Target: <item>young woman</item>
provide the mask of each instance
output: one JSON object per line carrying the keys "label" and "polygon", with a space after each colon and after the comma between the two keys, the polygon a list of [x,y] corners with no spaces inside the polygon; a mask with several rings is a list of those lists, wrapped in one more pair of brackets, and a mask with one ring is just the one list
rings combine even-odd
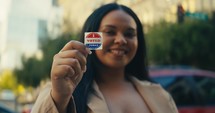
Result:
{"label": "young woman", "polygon": [[82,31],[82,35],[86,32],[103,32],[103,50],[90,51],[83,43],[84,37],[85,36],[81,36],[83,42],[75,41],[71,41],[66,44],[59,53],[54,56],[51,74],[51,84],[46,87],[40,94],[31,113],[111,113],[178,113],[177,109],[170,95],[157,84],[151,83],[148,76],[146,65],[146,49],[142,26],[140,21],[134,12],[128,7],[114,3],[110,3],[102,6],[93,12],[88,18],[85,23]]}

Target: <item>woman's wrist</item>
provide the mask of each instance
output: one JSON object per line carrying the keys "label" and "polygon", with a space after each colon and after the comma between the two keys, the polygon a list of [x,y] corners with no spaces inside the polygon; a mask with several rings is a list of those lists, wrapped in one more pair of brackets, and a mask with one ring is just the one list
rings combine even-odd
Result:
{"label": "woman's wrist", "polygon": [[67,111],[67,107],[69,103],[71,96],[62,96],[57,94],[59,93],[57,93],[52,90],[51,90],[50,94],[59,112],[60,113],[66,113]]}

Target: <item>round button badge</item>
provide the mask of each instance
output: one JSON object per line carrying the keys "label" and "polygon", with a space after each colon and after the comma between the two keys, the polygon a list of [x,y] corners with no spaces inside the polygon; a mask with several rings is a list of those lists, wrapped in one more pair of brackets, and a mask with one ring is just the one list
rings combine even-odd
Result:
{"label": "round button badge", "polygon": [[100,32],[85,32],[85,44],[87,47],[88,48],[91,50],[103,49],[102,48],[102,33]]}

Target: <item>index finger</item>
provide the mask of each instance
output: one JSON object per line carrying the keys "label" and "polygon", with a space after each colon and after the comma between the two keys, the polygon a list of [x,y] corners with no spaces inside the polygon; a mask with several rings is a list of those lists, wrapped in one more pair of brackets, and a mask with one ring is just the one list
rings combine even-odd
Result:
{"label": "index finger", "polygon": [[61,52],[68,50],[73,50],[74,49],[78,50],[85,55],[90,54],[91,54],[91,51],[82,43],[81,42],[72,40],[73,41],[68,42],[61,50]]}

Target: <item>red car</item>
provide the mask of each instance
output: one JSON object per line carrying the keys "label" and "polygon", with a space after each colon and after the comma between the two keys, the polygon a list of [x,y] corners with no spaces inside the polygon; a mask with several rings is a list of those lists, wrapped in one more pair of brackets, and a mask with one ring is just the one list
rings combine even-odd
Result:
{"label": "red car", "polygon": [[204,70],[196,69],[186,66],[157,66],[153,67],[150,67],[149,72],[149,74],[153,81],[154,81],[161,84],[172,96],[178,108],[179,112],[180,113],[215,113],[215,72]]}

